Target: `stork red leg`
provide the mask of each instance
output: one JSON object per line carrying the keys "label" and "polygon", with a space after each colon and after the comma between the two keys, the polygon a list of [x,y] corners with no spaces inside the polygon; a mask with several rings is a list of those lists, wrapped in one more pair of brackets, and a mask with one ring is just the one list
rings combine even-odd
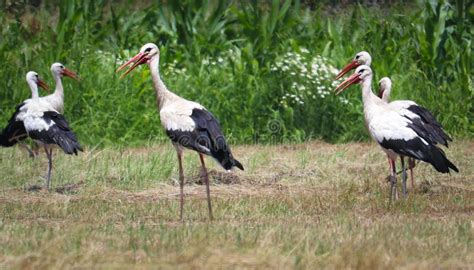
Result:
{"label": "stork red leg", "polygon": [[414,168],[416,164],[414,159],[413,158],[409,158],[408,160],[409,164],[410,176],[411,183],[411,187],[413,191],[415,190],[414,181],[413,168]]}
{"label": "stork red leg", "polygon": [[47,156],[48,160],[48,169],[46,183],[46,187],[49,192],[50,189],[50,182],[52,167],[52,149],[48,149],[48,147],[46,146],[44,146],[45,152]]}
{"label": "stork red leg", "polygon": [[392,200],[396,200],[397,195],[396,186],[396,169],[395,160],[390,159],[391,169],[391,176],[390,181],[391,185],[390,192],[390,202],[391,204]]}
{"label": "stork red leg", "polygon": [[406,186],[407,178],[407,173],[406,171],[404,157],[402,156],[400,156],[402,169],[402,191],[404,199],[406,199],[407,195],[407,184]]}
{"label": "stork red leg", "polygon": [[210,220],[213,220],[212,208],[211,203],[210,192],[209,179],[207,169],[205,165],[204,158],[203,154],[199,153],[200,158],[202,167],[202,178],[203,178],[206,185],[207,201],[208,205],[209,215]]}
{"label": "stork red leg", "polygon": [[179,175],[180,195],[180,220],[183,221],[183,216],[184,196],[184,175],[182,163],[182,151],[177,145],[176,147],[178,160],[179,170]]}

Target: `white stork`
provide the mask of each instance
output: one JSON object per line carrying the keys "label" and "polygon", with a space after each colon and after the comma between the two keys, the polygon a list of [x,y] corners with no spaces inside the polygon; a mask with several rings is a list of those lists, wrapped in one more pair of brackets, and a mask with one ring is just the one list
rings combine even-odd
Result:
{"label": "white stork", "polygon": [[19,112],[13,119],[15,123],[22,123],[27,134],[31,138],[37,143],[44,147],[48,160],[48,169],[46,181],[46,187],[49,191],[52,166],[52,147],[55,145],[59,146],[67,154],[75,154],[82,149],[75,135],[70,128],[68,123],[63,115],[59,114],[47,101],[41,99],[38,94],[38,84],[40,87],[43,83],[36,72],[31,71],[27,73],[26,79],[32,92],[32,99],[19,108]]}
{"label": "white stork", "polygon": [[[449,173],[451,169],[457,172],[459,171],[452,162],[448,160],[443,150],[437,147],[433,127],[424,123],[421,118],[426,111],[420,112],[422,116],[412,113],[421,107],[408,109],[404,111],[383,101],[374,94],[371,89],[372,75],[372,70],[367,65],[361,65],[356,69],[355,73],[348,78],[336,88],[338,95],[353,84],[360,83],[362,87],[362,96],[364,108],[364,114],[368,129],[371,136],[383,149],[391,159],[391,181],[390,200],[396,196],[396,171],[395,162],[398,155],[406,156],[429,163],[438,171],[442,173]],[[404,180],[405,189],[402,189],[406,198],[406,176]]]}
{"label": "white stork", "polygon": [[353,60],[344,67],[338,74],[335,79],[337,80],[343,76],[348,72],[351,70],[356,68],[361,65],[365,65],[370,67],[372,60],[371,56],[368,52],[364,51],[361,51],[354,56]]}
{"label": "white stork", "polygon": [[[433,143],[435,144],[439,143],[448,147],[448,141],[452,140],[444,131],[441,125],[427,109],[409,100],[398,100],[389,103],[392,83],[390,79],[385,77],[380,80],[379,98],[380,98],[402,114],[410,117],[419,119],[430,131],[430,135]],[[354,56],[353,60],[344,67],[336,77],[338,79],[345,75],[349,71],[363,65],[370,66],[372,62],[372,57],[367,51],[361,51]],[[413,169],[415,165],[414,159],[408,158],[412,189],[414,186]],[[404,156],[400,155],[402,166],[404,169]],[[403,177],[406,179],[406,171],[402,170]],[[406,185],[404,181],[403,190],[406,191]],[[390,156],[388,158],[390,164]]]}
{"label": "white stork", "polygon": [[202,167],[201,176],[206,184],[206,188],[209,217],[212,221],[213,217],[210,196],[209,180],[207,171],[204,160],[204,155],[212,156],[224,169],[229,170],[235,166],[242,170],[244,169],[241,163],[234,158],[222,132],[218,120],[206,108],[199,104],[180,97],[167,89],[160,76],[159,69],[160,52],[158,47],[152,43],[148,43],[141,48],[139,53],[117,69],[117,72],[134,63],[121,77],[126,75],[138,66],[147,63],[150,69],[153,82],[157,97],[157,102],[161,123],[176,149],[179,166],[180,196],[180,219],[183,220],[184,186],[184,176],[182,164],[182,154],[184,147],[196,151],[199,155]]}
{"label": "white stork", "polygon": [[[384,102],[389,103],[392,86],[392,82],[390,78],[386,77],[383,77],[379,82],[379,88],[378,97],[384,101]],[[414,189],[414,181],[413,168],[414,168],[416,164],[414,159],[410,157],[408,157],[408,168],[410,172],[410,177],[411,187],[413,191]],[[404,156],[400,156],[401,163],[404,164]],[[388,157],[389,165],[390,163],[390,158]],[[402,171],[402,174],[407,173],[404,171]],[[403,176],[401,177],[405,177],[407,176]],[[402,167],[404,166],[403,164]]]}
{"label": "white stork", "polygon": [[[5,127],[0,135],[0,145],[3,147],[9,147],[13,146],[17,143],[26,139],[28,135],[25,129],[23,121],[17,119],[18,114],[23,113],[27,111],[28,106],[24,106],[27,104],[37,95],[38,95],[38,91],[32,91],[32,97],[23,101],[21,104],[17,105],[15,111],[9,120],[6,127]],[[40,87],[44,89],[49,90],[49,86],[37,77],[37,84],[36,88]],[[25,144],[21,144],[30,154],[30,156],[34,156],[34,154]]]}
{"label": "white stork", "polygon": [[[51,105],[53,109],[62,114],[64,113],[64,89],[61,77],[66,76],[72,78],[78,81],[80,80],[76,73],[66,68],[63,64],[59,63],[53,63],[50,68],[53,78],[55,81],[56,85],[54,93],[46,96],[40,97],[41,100],[47,102]],[[27,148],[27,150],[33,157],[37,154],[37,150],[31,150]],[[29,99],[24,102],[29,102]]]}
{"label": "white stork", "polygon": [[64,113],[64,90],[61,78],[65,76],[72,78],[78,81],[80,80],[76,73],[66,68],[63,64],[59,63],[53,63],[50,68],[51,72],[56,84],[55,90],[53,94],[42,97],[40,98],[51,104],[54,109],[60,113]]}

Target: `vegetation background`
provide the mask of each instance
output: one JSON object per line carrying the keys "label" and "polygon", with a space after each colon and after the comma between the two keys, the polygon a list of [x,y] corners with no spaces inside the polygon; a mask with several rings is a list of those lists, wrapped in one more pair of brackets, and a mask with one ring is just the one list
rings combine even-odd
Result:
{"label": "vegetation background", "polygon": [[82,142],[90,146],[117,145],[143,145],[163,139],[148,69],[144,68],[120,81],[115,71],[117,66],[138,51],[144,43],[153,42],[160,45],[162,76],[169,89],[186,98],[200,102],[218,117],[228,137],[235,143],[299,142],[311,138],[337,142],[368,139],[364,128],[360,92],[355,86],[342,97],[335,97],[332,92],[335,67],[342,68],[358,51],[367,50],[372,54],[375,79],[390,75],[394,82],[393,99],[413,99],[432,111],[451,134],[457,137],[473,138],[474,132],[472,32],[474,17],[473,1],[367,1],[363,5],[344,0],[334,5],[333,1],[138,1],[2,1],[0,15],[0,58],[3,64],[0,73],[2,88],[0,92],[0,121],[6,123],[15,106],[31,95],[23,78],[28,70],[36,70],[53,86],[49,68],[53,62],[60,61],[82,77],[80,82],[65,79],[65,114]]}
{"label": "vegetation background", "polygon": [[[27,71],[36,70],[53,86],[49,66],[58,60],[81,75],[81,82],[65,78],[65,114],[86,149],[76,157],[54,154],[53,192],[32,192],[44,185],[45,157],[30,159],[20,147],[0,150],[0,269],[157,269],[292,269],[472,269],[474,264],[474,128],[472,35],[474,18],[473,1],[360,1],[358,5],[350,1],[198,1],[0,0],[0,82],[0,121],[4,124],[12,114],[14,106],[31,95],[24,78]],[[394,82],[393,98],[412,99],[429,108],[456,138],[446,152],[461,172],[449,175],[437,173],[430,165],[421,163],[415,167],[415,185],[409,187],[409,199],[388,203],[387,158],[375,143],[357,142],[368,139],[363,123],[360,88],[353,87],[340,97],[333,96],[334,74],[361,49],[372,53],[375,79],[390,75]],[[179,194],[176,153],[161,129],[148,67],[141,67],[121,81],[114,71],[122,62],[135,54],[147,42],[156,42],[161,48],[161,72],[166,85],[177,94],[205,105],[218,117],[233,146],[233,154],[245,165],[245,171],[223,172],[215,162],[208,161],[215,221],[208,222],[205,190],[200,179],[199,160],[194,152],[183,155],[186,179],[185,222],[178,222]]]}

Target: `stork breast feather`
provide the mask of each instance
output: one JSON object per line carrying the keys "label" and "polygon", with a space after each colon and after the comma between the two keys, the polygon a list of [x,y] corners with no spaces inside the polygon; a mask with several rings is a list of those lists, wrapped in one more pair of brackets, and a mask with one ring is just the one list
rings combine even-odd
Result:
{"label": "stork breast feather", "polygon": [[187,102],[185,103],[173,103],[168,106],[164,107],[160,112],[160,116],[161,122],[165,129],[169,130],[193,131],[196,125],[191,117],[194,108],[203,108],[202,106],[194,102]]}

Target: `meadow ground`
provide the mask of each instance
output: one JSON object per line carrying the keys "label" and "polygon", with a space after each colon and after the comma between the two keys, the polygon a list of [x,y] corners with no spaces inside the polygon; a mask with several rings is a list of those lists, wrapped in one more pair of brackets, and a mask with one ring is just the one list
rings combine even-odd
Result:
{"label": "meadow ground", "polygon": [[449,175],[438,174],[427,164],[419,164],[416,169],[416,189],[410,189],[409,199],[388,206],[387,161],[378,147],[372,143],[358,143],[334,145],[318,142],[294,145],[266,146],[258,145],[233,147],[234,153],[246,167],[246,172],[224,173],[208,158],[212,181],[211,192],[216,221],[208,222],[204,186],[199,184],[199,160],[194,153],[186,152],[185,159],[186,184],[185,223],[178,222],[178,202],[177,167],[174,149],[168,144],[136,149],[89,149],[75,158],[56,154],[53,175],[54,192],[32,191],[31,187],[41,182],[40,175],[45,173],[46,158],[29,159],[21,149],[1,149],[0,154],[0,268],[36,269],[41,268],[181,268],[272,268],[330,268],[376,269],[387,268],[420,269],[447,268],[474,268],[474,141],[458,141],[446,152],[462,172]]}

